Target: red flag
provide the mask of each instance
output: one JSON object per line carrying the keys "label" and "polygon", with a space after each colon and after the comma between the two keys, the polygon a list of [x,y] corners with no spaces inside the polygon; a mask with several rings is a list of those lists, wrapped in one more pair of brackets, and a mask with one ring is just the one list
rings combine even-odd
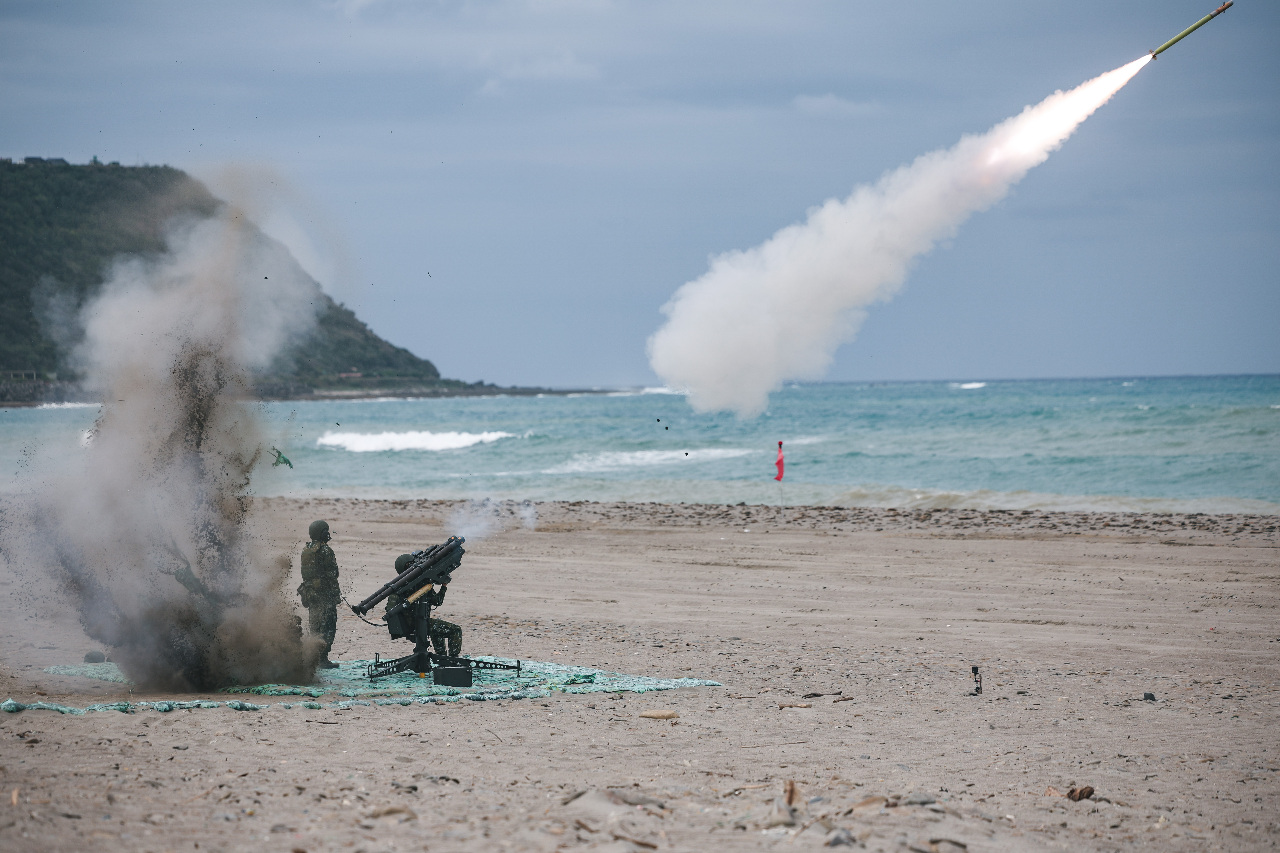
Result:
{"label": "red flag", "polygon": [[782,481],[784,474],[784,457],[782,448],[783,442],[779,440],[778,445],[778,453],[776,461],[777,475],[774,479],[778,481]]}

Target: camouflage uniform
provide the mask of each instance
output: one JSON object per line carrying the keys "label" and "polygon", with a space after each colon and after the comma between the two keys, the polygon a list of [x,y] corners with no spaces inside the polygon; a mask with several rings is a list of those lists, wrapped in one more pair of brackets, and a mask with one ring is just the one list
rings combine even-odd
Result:
{"label": "camouflage uniform", "polygon": [[[436,618],[430,618],[430,639],[437,655],[456,658],[462,656],[462,632],[460,626],[450,622]],[[443,604],[447,586],[441,586],[439,591],[429,592],[418,601],[427,603],[432,609]]]}
{"label": "camouflage uniform", "polygon": [[[429,626],[429,640],[436,654],[443,657],[462,657],[462,631],[459,625],[443,620],[430,617],[430,610],[443,604],[447,588],[445,583],[437,591],[433,589],[417,599],[417,605],[428,608],[425,615]],[[412,555],[405,554],[396,559],[395,570],[397,575],[404,571],[412,561]],[[389,611],[399,605],[403,599],[398,595],[388,595],[386,609]],[[418,638],[417,646],[421,650],[425,650],[427,638]]]}
{"label": "camouflage uniform", "polygon": [[301,557],[301,571],[303,580],[298,590],[303,605],[307,608],[310,633],[323,638],[323,665],[330,665],[329,654],[336,634],[337,620],[337,606],[341,599],[341,591],[338,583],[339,571],[335,555],[327,543],[330,537],[327,523],[320,521],[312,524],[310,530],[312,540],[304,547]]}

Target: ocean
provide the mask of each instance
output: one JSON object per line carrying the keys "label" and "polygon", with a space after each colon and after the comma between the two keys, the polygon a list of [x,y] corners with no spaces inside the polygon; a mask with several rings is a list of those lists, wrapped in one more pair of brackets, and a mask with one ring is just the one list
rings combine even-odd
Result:
{"label": "ocean", "polygon": [[[750,421],[726,414],[696,415],[680,395],[657,389],[597,394],[508,397],[280,402],[253,404],[265,423],[266,438],[288,456],[295,467],[259,465],[250,488],[259,495],[389,498],[621,501],[995,509],[1029,509],[1280,514],[1280,376],[1206,377],[1003,381],[790,384],[772,396],[768,412]],[[0,463],[10,492],[51,458],[72,466],[98,411],[95,405],[0,409]],[[784,441],[785,478],[774,481],[777,441]]]}

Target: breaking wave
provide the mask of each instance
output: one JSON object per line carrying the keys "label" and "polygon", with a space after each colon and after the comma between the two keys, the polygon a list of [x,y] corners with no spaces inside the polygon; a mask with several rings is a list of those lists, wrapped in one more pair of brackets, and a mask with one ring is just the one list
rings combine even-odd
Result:
{"label": "breaking wave", "polygon": [[703,462],[741,457],[758,452],[753,450],[720,448],[684,451],[676,450],[655,450],[620,452],[605,452],[593,454],[579,454],[567,462],[542,472],[548,474],[563,474],[610,471],[631,468],[649,467],[692,462]]}
{"label": "breaking wave", "polygon": [[608,392],[604,395],[610,397],[624,397],[654,395],[663,395],[686,396],[686,392],[674,389],[664,386],[652,386],[635,389],[627,389]]}
{"label": "breaking wave", "polygon": [[499,431],[477,433],[454,432],[407,431],[403,432],[361,433],[347,432],[327,432],[317,440],[317,447],[339,449],[351,452],[416,451],[441,451],[462,449],[476,445],[490,443],[515,436],[511,433]]}

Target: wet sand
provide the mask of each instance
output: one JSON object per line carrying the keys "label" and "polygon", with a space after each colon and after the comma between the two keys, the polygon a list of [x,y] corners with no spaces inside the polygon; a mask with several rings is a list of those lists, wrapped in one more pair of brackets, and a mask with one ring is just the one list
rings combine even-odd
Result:
{"label": "wet sand", "polygon": [[[873,850],[1262,850],[1280,846],[1280,549],[1280,519],[1273,517],[735,507],[575,502],[540,504],[531,528],[512,504],[466,512],[470,527],[487,518],[492,535],[472,538],[441,615],[463,625],[467,652],[579,664],[647,676],[712,678],[725,685],[646,694],[590,694],[450,705],[116,713],[65,716],[45,710],[0,715],[0,850],[718,850],[813,849],[842,839]],[[455,533],[459,505],[443,502],[272,499],[263,503],[274,544],[296,555],[311,519],[329,519],[348,597],[362,598],[387,578],[395,555]],[[0,694],[66,704],[168,698],[41,672],[48,664],[77,663],[92,646],[52,607],[32,622],[7,621],[0,629]],[[335,654],[347,660],[408,651],[348,612],[340,616]],[[1093,797],[1074,802],[1061,794],[1086,785]],[[985,690],[973,696],[973,665],[980,666]],[[675,711],[675,720],[640,717],[654,709]]]}

